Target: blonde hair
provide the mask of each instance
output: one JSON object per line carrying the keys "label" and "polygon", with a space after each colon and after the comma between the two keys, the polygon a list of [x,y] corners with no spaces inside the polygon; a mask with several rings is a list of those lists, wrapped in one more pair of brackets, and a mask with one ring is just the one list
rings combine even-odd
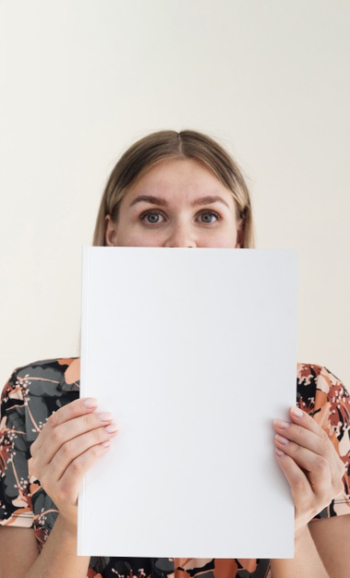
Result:
{"label": "blonde hair", "polygon": [[226,151],[216,142],[206,135],[195,131],[187,130],[179,132],[169,130],[155,132],[137,141],[125,152],[115,166],[107,182],[102,198],[96,222],[93,241],[93,246],[105,246],[105,216],[110,215],[113,221],[117,222],[120,203],[130,186],[149,168],[162,160],[171,159],[184,159],[188,158],[196,160],[212,171],[212,172],[225,187],[231,191],[237,208],[237,216],[242,222],[244,237],[242,247],[247,248],[254,248],[254,236],[251,201],[248,189],[238,165]]}

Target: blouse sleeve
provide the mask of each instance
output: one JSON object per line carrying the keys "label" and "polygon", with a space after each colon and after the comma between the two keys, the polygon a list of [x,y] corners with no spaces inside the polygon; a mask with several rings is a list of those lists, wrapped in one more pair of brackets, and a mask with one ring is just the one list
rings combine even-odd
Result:
{"label": "blouse sleeve", "polygon": [[1,398],[0,447],[0,525],[32,528],[33,524],[33,514],[29,483],[28,465],[29,453],[26,433],[25,410],[27,403],[27,391],[25,378],[18,378],[16,370],[4,387]]}
{"label": "blouse sleeve", "polygon": [[345,386],[337,377],[324,367],[312,365],[300,365],[298,377],[298,403],[301,408],[312,416],[328,435],[335,449],[345,466],[345,472],[343,478],[343,492],[313,519],[326,518],[350,513],[350,396]]}

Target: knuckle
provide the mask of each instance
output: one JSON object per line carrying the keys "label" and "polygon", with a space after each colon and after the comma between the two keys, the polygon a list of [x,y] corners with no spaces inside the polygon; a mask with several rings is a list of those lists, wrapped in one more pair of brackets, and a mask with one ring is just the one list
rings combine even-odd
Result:
{"label": "knuckle", "polygon": [[58,425],[58,421],[57,412],[53,412],[48,419],[46,425],[51,426],[49,427],[54,428]]}
{"label": "knuckle", "polygon": [[56,427],[52,432],[51,434],[51,438],[54,443],[60,445],[63,443],[63,437],[61,429]]}
{"label": "knuckle", "polygon": [[99,456],[101,452],[101,449],[99,445],[96,445],[91,448],[91,455],[95,458]]}
{"label": "knuckle", "polygon": [[322,441],[323,439],[323,441],[328,443],[329,441],[329,437],[327,433],[324,429],[321,428],[320,437]]}
{"label": "knuckle", "polygon": [[62,452],[65,457],[66,457],[70,456],[73,450],[73,443],[70,441],[68,441],[64,443],[61,449]]}
{"label": "knuckle", "polygon": [[318,473],[319,474],[323,476],[329,472],[329,464],[327,459],[321,456],[319,456],[316,461],[315,464],[316,469]]}
{"label": "knuckle", "polygon": [[73,461],[71,465],[71,468],[74,474],[79,474],[82,470],[83,469],[82,466],[83,465],[81,460],[77,459]]}
{"label": "knuckle", "polygon": [[304,438],[305,436],[305,428],[299,425],[296,425],[295,432],[298,438]]}
{"label": "knuckle", "polygon": [[289,445],[291,453],[294,456],[299,453],[300,453],[301,449],[302,449],[300,445],[294,442],[290,442]]}
{"label": "knuckle", "polygon": [[303,448],[298,444],[294,442],[290,441],[287,447],[288,449],[287,451],[291,458],[296,459],[298,459],[298,455],[299,455]]}

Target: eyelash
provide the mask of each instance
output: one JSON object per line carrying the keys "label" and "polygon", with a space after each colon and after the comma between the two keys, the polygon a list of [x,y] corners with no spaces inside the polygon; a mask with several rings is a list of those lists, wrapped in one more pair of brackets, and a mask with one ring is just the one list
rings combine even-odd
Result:
{"label": "eyelash", "polygon": [[[146,217],[149,215],[161,215],[163,218],[164,216],[160,211],[154,210],[147,210],[141,214],[140,219],[145,222]],[[222,219],[221,218],[219,214],[212,210],[206,210],[199,213],[199,217],[205,214],[209,214],[214,216],[218,222]],[[159,223],[146,223],[151,226],[153,225],[157,225]],[[203,223],[209,225],[212,223]]]}

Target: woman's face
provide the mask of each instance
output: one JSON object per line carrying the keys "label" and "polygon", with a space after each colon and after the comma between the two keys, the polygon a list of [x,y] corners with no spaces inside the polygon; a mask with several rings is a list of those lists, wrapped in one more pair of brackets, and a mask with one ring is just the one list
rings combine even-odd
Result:
{"label": "woman's face", "polygon": [[237,220],[235,203],[231,192],[215,177],[211,171],[195,160],[189,159],[166,160],[150,168],[129,189],[121,201],[117,223],[112,222],[110,216],[106,216],[106,246],[186,247],[223,247],[230,248],[241,247],[243,243],[241,229]]}

